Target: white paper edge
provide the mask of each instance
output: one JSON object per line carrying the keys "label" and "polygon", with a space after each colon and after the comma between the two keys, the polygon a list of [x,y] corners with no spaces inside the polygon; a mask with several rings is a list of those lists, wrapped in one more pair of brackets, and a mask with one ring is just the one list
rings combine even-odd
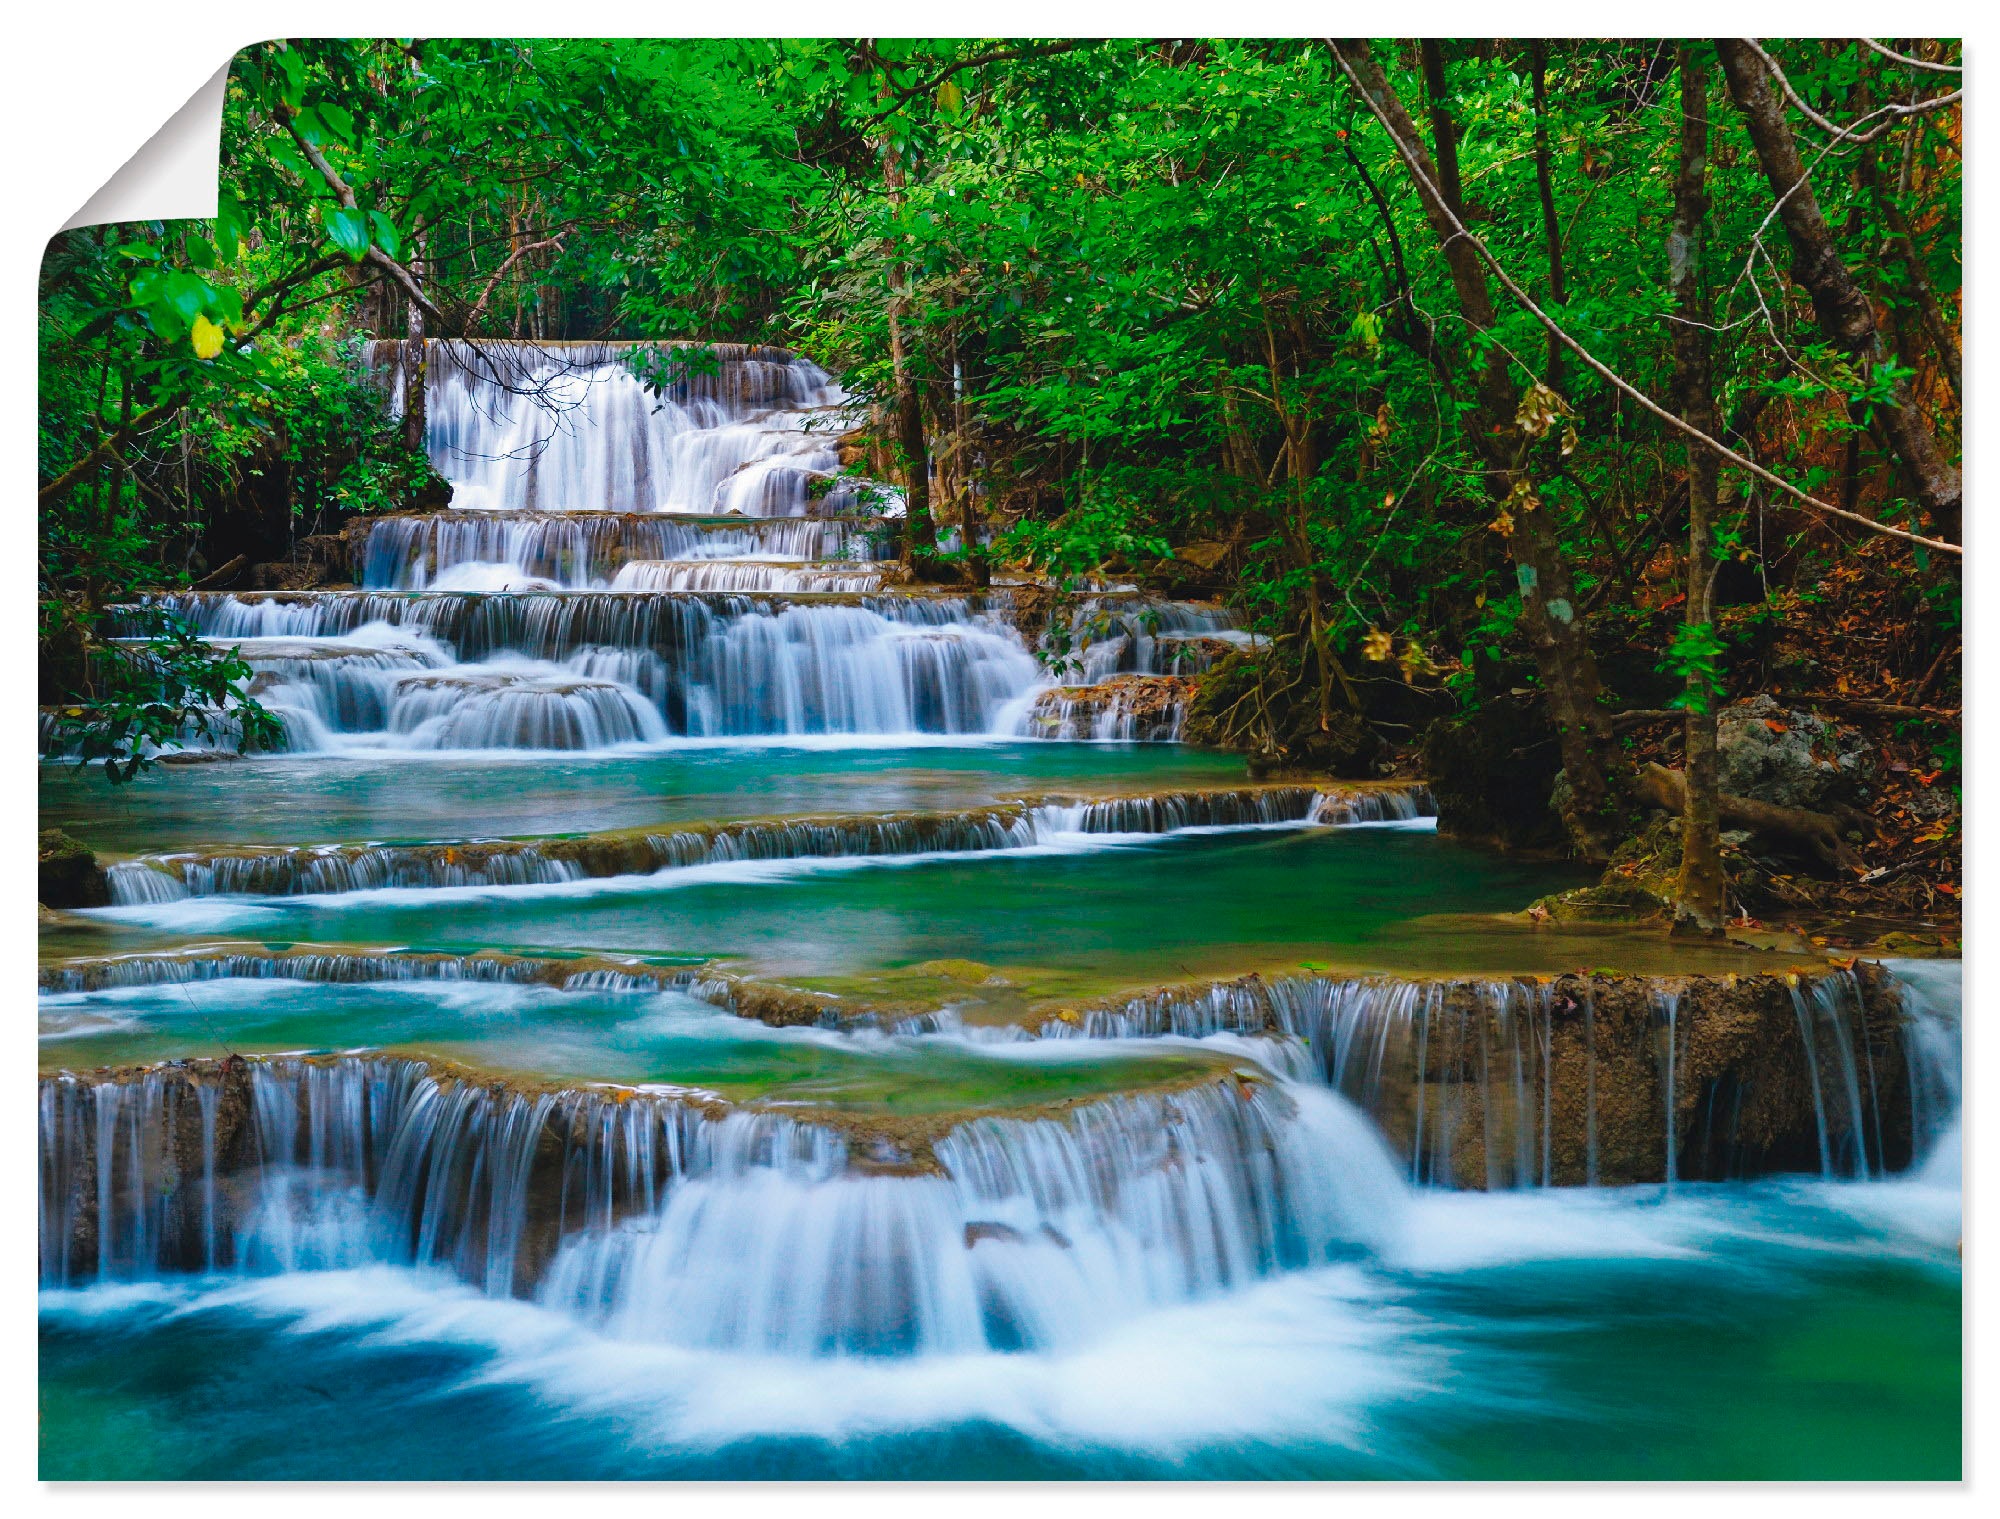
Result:
{"label": "white paper edge", "polygon": [[60,230],[119,222],[212,218],[217,212],[221,117],[229,67],[226,61],[153,136],[148,139],[63,225]]}

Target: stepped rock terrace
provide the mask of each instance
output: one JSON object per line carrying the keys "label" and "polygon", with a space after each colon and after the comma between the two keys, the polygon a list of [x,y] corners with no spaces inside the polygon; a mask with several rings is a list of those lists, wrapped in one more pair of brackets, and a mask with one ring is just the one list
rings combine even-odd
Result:
{"label": "stepped rock terrace", "polygon": [[734,861],[978,852],[1030,847],[1065,834],[1162,834],[1190,828],[1349,824],[1425,817],[1432,806],[1427,790],[1413,783],[1325,788],[1282,785],[1099,798],[1054,796],[1024,798],[980,810],[950,813],[863,814],[751,820],[546,840],[472,840],[423,844],[240,848],[228,851],[144,857],[109,867],[112,903],[128,905],[213,895],[305,895],[379,889],[548,884]]}

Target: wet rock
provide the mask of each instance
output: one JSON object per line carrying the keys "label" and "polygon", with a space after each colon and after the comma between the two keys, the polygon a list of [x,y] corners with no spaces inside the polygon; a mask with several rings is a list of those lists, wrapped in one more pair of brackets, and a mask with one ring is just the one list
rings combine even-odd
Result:
{"label": "wet rock", "polygon": [[349,539],[342,533],[308,535],[295,541],[292,554],[284,560],[251,564],[239,580],[240,588],[265,591],[294,591],[347,585],[351,579]]}
{"label": "wet rock", "polygon": [[1766,693],[1722,712],[1718,720],[1718,773],[1721,792],[1787,807],[1823,811],[1833,803],[1852,802],[1879,779],[1879,761],[1871,744],[1864,737],[1813,714],[1787,709]]}
{"label": "wet rock", "polygon": [[1172,741],[1180,739],[1195,686],[1193,678],[1134,674],[1113,677],[1093,685],[1061,687],[1038,696],[1026,722],[1030,736],[1067,740]]}
{"label": "wet rock", "polygon": [[1381,736],[1360,717],[1351,713],[1339,713],[1330,718],[1326,729],[1305,733],[1293,745],[1298,764],[1341,778],[1366,778],[1374,774],[1374,765],[1386,746]]}
{"label": "wet rock", "polygon": [[40,833],[38,849],[38,902],[52,908],[74,908],[104,906],[110,903],[108,879],[92,853],[83,843],[60,830],[50,829]]}

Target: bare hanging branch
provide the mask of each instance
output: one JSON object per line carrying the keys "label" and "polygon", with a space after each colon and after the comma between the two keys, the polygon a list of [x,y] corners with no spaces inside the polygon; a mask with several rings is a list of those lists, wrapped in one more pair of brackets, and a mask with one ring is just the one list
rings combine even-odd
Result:
{"label": "bare hanging branch", "polygon": [[1353,88],[1381,124],[1412,173],[1447,217],[1456,238],[1472,249],[1514,300],[1592,371],[1655,418],[1771,486],[1810,510],[1853,523],[1869,531],[1962,557],[1960,545],[1910,532],[1818,500],[1769,470],[1698,429],[1652,399],[1611,370],[1544,311],[1522,287],[1514,281],[1483,241],[1468,230],[1432,183],[1410,145],[1403,141],[1330,38],[1326,42]]}
{"label": "bare hanging branch", "polygon": [[1870,38],[1862,37],[1860,41],[1867,47],[1879,54],[1907,66],[1919,69],[1959,75],[1963,74],[1963,66],[1924,60],[1897,52]]}
{"label": "bare hanging branch", "polygon": [[[1858,145],[1874,142],[1893,130],[1904,119],[1930,112],[1961,101],[1964,93],[1962,89],[1946,95],[1907,104],[1892,103],[1878,108],[1844,129],[1814,111],[1795,90],[1776,59],[1753,38],[1743,38],[1742,42],[1762,60],[1790,104],[1816,126],[1834,137],[1836,146],[1843,141]],[[1867,122],[1883,116],[1892,118],[1871,131],[1863,132],[1859,129]]]}

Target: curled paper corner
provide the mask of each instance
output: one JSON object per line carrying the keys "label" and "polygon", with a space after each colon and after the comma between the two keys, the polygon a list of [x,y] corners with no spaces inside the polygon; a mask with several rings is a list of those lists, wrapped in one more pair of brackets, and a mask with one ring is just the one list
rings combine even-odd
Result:
{"label": "curled paper corner", "polygon": [[63,225],[60,230],[118,222],[212,218],[217,212],[221,116],[230,63],[226,61]]}

